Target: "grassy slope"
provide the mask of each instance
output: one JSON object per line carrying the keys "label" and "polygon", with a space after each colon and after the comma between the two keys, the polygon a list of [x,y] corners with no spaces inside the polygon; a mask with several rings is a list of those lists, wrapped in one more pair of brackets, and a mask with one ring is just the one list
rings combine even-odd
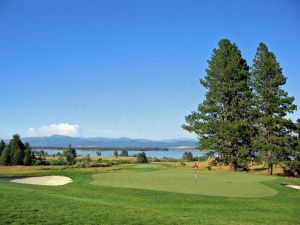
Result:
{"label": "grassy slope", "polygon": [[[298,179],[279,178],[274,180],[264,181],[264,184],[278,192],[275,196],[255,198],[241,198],[219,197],[185,194],[147,190],[99,186],[90,184],[94,173],[78,171],[50,171],[44,174],[66,175],[74,179],[74,183],[59,187],[52,187],[17,184],[0,181],[0,224],[12,223],[17,224],[300,224],[300,191],[287,188],[281,183],[289,183],[300,184]],[[133,174],[136,169],[132,169]]]}

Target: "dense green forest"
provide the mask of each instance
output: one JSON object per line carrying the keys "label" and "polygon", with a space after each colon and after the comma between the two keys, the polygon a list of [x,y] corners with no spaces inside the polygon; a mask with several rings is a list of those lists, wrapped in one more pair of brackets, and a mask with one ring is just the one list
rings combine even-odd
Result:
{"label": "dense green forest", "polygon": [[218,43],[218,48],[214,49],[206,71],[206,76],[200,80],[201,85],[207,90],[203,102],[199,105],[198,109],[186,117],[186,122],[183,126],[184,129],[197,135],[199,139],[198,148],[204,150],[212,150],[208,153],[215,158],[215,164],[221,164],[230,165],[233,170],[247,170],[251,162],[262,162],[268,165],[269,174],[273,174],[273,165],[281,164],[287,174],[300,176],[299,155],[299,119],[296,124],[286,116],[295,110],[294,97],[290,97],[283,89],[287,79],[284,75],[275,55],[268,48],[264,43],[260,43],[257,49],[252,66],[248,65],[237,45],[229,40],[223,39]]}

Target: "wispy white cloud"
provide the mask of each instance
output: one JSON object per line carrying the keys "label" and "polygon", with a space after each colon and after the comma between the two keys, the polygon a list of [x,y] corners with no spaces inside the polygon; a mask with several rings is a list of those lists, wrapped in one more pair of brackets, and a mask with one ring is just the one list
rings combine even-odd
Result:
{"label": "wispy white cloud", "polygon": [[27,133],[31,136],[46,136],[53,135],[55,134],[60,135],[77,136],[79,133],[79,125],[75,124],[64,123],[60,123],[58,124],[54,124],[46,125],[36,128],[33,127],[28,129]]}

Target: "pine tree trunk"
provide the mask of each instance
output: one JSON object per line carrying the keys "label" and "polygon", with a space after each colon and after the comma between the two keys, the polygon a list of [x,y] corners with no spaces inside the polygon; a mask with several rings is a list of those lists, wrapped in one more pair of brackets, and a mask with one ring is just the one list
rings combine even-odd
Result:
{"label": "pine tree trunk", "polygon": [[268,168],[268,173],[269,175],[273,175],[273,164],[269,163]]}
{"label": "pine tree trunk", "polygon": [[230,170],[233,171],[237,171],[237,163],[236,162],[232,162],[228,165],[230,166]]}
{"label": "pine tree trunk", "polygon": [[268,166],[268,173],[269,175],[273,175],[273,164],[269,161],[272,159],[272,155],[273,155],[271,151],[268,151],[268,161],[269,159]]}

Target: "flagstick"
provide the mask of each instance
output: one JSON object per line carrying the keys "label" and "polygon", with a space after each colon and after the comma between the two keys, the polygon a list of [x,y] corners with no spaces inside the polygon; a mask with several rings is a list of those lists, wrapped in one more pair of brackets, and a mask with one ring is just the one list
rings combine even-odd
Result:
{"label": "flagstick", "polygon": [[196,162],[194,165],[194,184],[196,184],[197,174],[198,165]]}

